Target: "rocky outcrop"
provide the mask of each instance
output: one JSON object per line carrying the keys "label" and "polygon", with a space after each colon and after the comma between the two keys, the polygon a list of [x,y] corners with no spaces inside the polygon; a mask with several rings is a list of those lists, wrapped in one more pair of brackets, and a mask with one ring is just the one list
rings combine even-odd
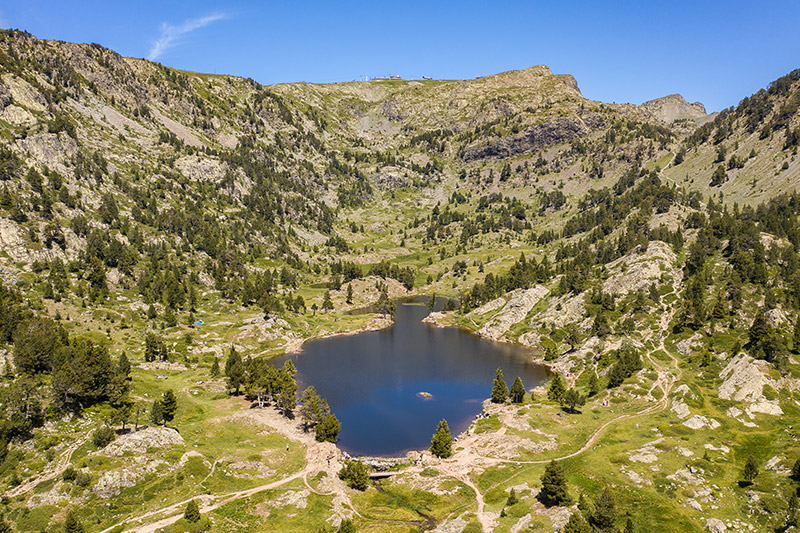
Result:
{"label": "rocky outcrop", "polygon": [[535,317],[531,322],[531,327],[538,327],[539,323],[548,326],[564,327],[567,324],[584,321],[586,317],[586,308],[583,294],[571,295],[573,294],[566,294],[556,298],[551,298],[547,309]]}
{"label": "rocky outcrop", "polygon": [[78,150],[78,145],[76,140],[63,133],[59,134],[51,133],[44,133],[42,134],[32,135],[18,141],[16,145],[26,152],[27,156],[45,166],[56,169],[61,172],[67,172],[67,161],[74,157]]}
{"label": "rocky outcrop", "polygon": [[640,106],[656,118],[662,121],[669,123],[679,119],[700,119],[707,116],[706,111],[703,104],[699,102],[689,103],[679,94],[673,94],[645,102]]}
{"label": "rocky outcrop", "polygon": [[519,289],[512,291],[512,295],[510,299],[502,309],[478,331],[478,335],[491,340],[500,340],[511,326],[523,320],[527,315],[540,300],[546,296],[549,290],[542,285],[538,285],[530,289]]}
{"label": "rocky outcrop", "polygon": [[740,401],[760,402],[766,400],[763,395],[763,386],[769,384],[766,374],[767,368],[767,363],[763,361],[757,361],[748,355],[742,353],[730,360],[719,376],[724,380],[718,390],[718,394],[721,399]]}
{"label": "rocky outcrop", "polygon": [[120,469],[106,472],[102,474],[93,488],[92,491],[99,496],[103,498],[109,498],[115,496],[120,493],[122,489],[131,487],[137,484],[141,477],[140,473],[133,470]]}
{"label": "rocky outcrop", "polygon": [[658,283],[663,274],[667,273],[675,276],[674,267],[676,256],[669,245],[661,241],[651,241],[646,248],[640,247],[623,257],[611,263],[607,267],[611,275],[603,284],[603,291],[612,294],[622,294],[647,288],[654,283]]}
{"label": "rocky outcrop", "polygon": [[687,405],[680,400],[674,399],[671,409],[676,415],[679,419],[683,419],[689,417],[691,413]]}
{"label": "rocky outcrop", "polygon": [[640,448],[629,452],[629,459],[633,462],[638,462],[647,464],[657,462],[658,460],[658,455],[661,450],[657,448],[657,445],[663,442],[664,438],[659,438],[646,444]]}
{"label": "rocky outcrop", "polygon": [[520,133],[501,140],[495,143],[476,147],[466,151],[463,157],[466,162],[484,159],[495,158],[503,159],[526,153],[533,152],[545,147],[573,140],[589,133],[589,128],[582,122],[573,118],[559,118],[531,127]]}
{"label": "rocky outcrop", "polygon": [[104,449],[105,454],[111,456],[120,456],[129,451],[136,455],[142,455],[147,453],[148,448],[165,448],[184,444],[184,440],[178,432],[174,429],[160,426],[148,427],[119,437]]}
{"label": "rocky outcrop", "polygon": [[404,116],[400,110],[400,106],[395,98],[389,98],[384,101],[381,107],[381,114],[387,118],[391,122],[399,122],[403,120]]}
{"label": "rocky outcrop", "polygon": [[472,317],[477,316],[481,316],[501,308],[506,302],[505,298],[500,297],[486,303],[470,312],[468,316]]}
{"label": "rocky outcrop", "polygon": [[7,106],[11,104],[12,98],[10,91],[0,82],[0,112],[2,112]]}
{"label": "rocky outcrop", "polygon": [[383,190],[391,190],[410,187],[414,184],[402,173],[400,168],[394,167],[382,167],[379,172],[371,176],[370,179],[379,188]]}

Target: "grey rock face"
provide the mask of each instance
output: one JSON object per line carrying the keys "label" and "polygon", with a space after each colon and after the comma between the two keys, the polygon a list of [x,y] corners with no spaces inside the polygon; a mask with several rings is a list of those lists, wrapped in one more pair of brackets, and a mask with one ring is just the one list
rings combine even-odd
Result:
{"label": "grey rock face", "polygon": [[471,161],[492,158],[498,158],[502,159],[538,150],[547,146],[569,141],[587,134],[590,130],[581,122],[572,118],[558,118],[551,121],[531,127],[522,132],[492,144],[476,147],[469,150],[464,154],[464,161]]}

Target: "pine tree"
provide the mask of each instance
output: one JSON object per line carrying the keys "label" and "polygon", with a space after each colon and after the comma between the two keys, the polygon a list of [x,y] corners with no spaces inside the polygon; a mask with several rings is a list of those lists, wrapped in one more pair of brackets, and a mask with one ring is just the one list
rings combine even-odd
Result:
{"label": "pine tree", "polygon": [[331,299],[330,292],[331,291],[326,291],[324,295],[324,298],[322,304],[322,310],[325,312],[332,310],[334,306]]}
{"label": "pine tree", "polygon": [[791,469],[790,478],[796,481],[800,481],[800,458],[796,460]]}
{"label": "pine tree", "polygon": [[279,375],[277,387],[277,393],[274,398],[276,406],[286,417],[291,417],[296,406],[297,402],[297,385],[294,376],[296,369],[291,361],[287,359]]}
{"label": "pine tree", "polygon": [[562,467],[554,460],[546,466],[545,471],[541,479],[542,488],[539,497],[543,504],[549,507],[554,505],[563,506],[569,505],[572,501],[568,493],[566,476]]}
{"label": "pine tree", "polygon": [[164,422],[163,411],[163,406],[161,400],[157,400],[153,402],[152,407],[150,413],[150,420],[152,424],[159,425]]}
{"label": "pine tree", "polygon": [[349,487],[358,490],[363,491],[367,489],[369,481],[368,467],[360,461],[355,460],[353,461],[347,461],[344,466],[339,472],[338,477],[342,480],[346,482]]}
{"label": "pine tree", "polygon": [[125,351],[123,351],[120,355],[118,360],[116,372],[117,375],[122,377],[127,380],[131,380],[130,374],[131,366]]}
{"label": "pine tree", "polygon": [[352,304],[353,302],[353,293],[352,284],[348,283],[348,285],[346,297],[346,303],[348,304]]}
{"label": "pine tree", "polygon": [[172,390],[167,390],[163,395],[161,401],[163,418],[164,422],[171,422],[174,418],[177,411],[177,398]]}
{"label": "pine tree", "polygon": [[218,359],[215,357],[210,370],[210,375],[213,377],[218,377],[220,373],[220,367]]}
{"label": "pine tree", "polygon": [[341,431],[341,424],[338,419],[334,414],[328,414],[320,423],[316,425],[315,432],[315,439],[319,442],[323,442],[325,441],[335,443],[338,437],[338,433]]}
{"label": "pine tree", "polygon": [[616,509],[614,499],[607,487],[594,503],[594,510],[590,518],[590,524],[600,531],[609,530],[613,530],[616,519]]}
{"label": "pine tree", "polygon": [[514,488],[512,488],[507,499],[506,504],[509,507],[517,503],[518,503],[519,500],[517,496]]}
{"label": "pine tree", "polygon": [[793,350],[796,354],[800,354],[800,317],[799,315],[795,322],[793,333]]}
{"label": "pine tree", "polygon": [[303,420],[304,429],[307,431],[311,428],[316,426],[324,420],[330,413],[330,409],[326,400],[320,397],[314,386],[309,386],[303,392],[301,399],[300,415]]}
{"label": "pine tree", "polygon": [[563,529],[563,533],[592,533],[592,528],[583,517],[580,511],[576,511],[571,514],[569,519]]}
{"label": "pine tree", "polygon": [[573,388],[570,388],[564,395],[562,400],[563,404],[567,406],[571,412],[576,412],[576,407],[584,405],[586,401],[585,397],[584,397]]}
{"label": "pine tree", "polygon": [[491,394],[491,401],[494,403],[503,403],[507,400],[509,392],[506,384],[503,379],[503,372],[499,367],[496,372],[496,377],[493,382],[493,386]]}
{"label": "pine tree", "polygon": [[444,419],[439,422],[436,433],[432,437],[430,449],[431,453],[437,457],[442,458],[449,458],[452,454],[452,439],[447,422]]}
{"label": "pine tree", "polygon": [[742,472],[742,479],[750,485],[758,474],[758,464],[753,456],[749,456],[746,462]]}
{"label": "pine tree", "polygon": [[525,388],[521,379],[518,375],[511,387],[510,393],[510,397],[512,402],[518,404],[523,402],[525,393]]}
{"label": "pine tree", "polygon": [[75,511],[74,510],[70,510],[66,517],[64,528],[64,533],[84,533],[84,528],[79,520]]}
{"label": "pine tree", "polygon": [[553,377],[548,388],[548,399],[554,402],[558,402],[560,403],[566,392],[566,385],[563,379],[560,375],[556,373]]}
{"label": "pine tree", "polygon": [[240,355],[232,345],[225,367],[225,372],[228,382],[228,388],[232,391],[234,395],[238,395],[245,378],[245,367]]}
{"label": "pine tree", "polygon": [[589,378],[589,396],[592,397],[596,395],[600,390],[599,382],[596,372],[592,371]]}
{"label": "pine tree", "polygon": [[194,499],[191,499],[188,503],[185,510],[184,517],[186,520],[192,523],[196,523],[200,521],[202,517],[198,505]]}

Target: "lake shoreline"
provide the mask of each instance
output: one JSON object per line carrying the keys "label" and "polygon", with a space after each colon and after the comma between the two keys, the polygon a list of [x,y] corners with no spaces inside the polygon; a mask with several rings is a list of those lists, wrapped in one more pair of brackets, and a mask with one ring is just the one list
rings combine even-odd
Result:
{"label": "lake shoreline", "polygon": [[284,353],[285,355],[302,353],[304,344],[312,341],[337,337],[350,336],[368,332],[377,331],[388,328],[394,325],[395,321],[394,316],[390,315],[389,316],[377,314],[360,328],[349,330],[329,332],[324,330],[315,335],[288,340],[284,346]]}

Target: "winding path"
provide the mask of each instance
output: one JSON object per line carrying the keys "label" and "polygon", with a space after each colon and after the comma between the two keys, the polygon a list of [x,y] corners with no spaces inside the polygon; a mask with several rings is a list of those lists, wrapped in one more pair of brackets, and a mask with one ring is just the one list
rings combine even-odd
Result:
{"label": "winding path", "polygon": [[[451,459],[442,461],[440,465],[442,474],[459,481],[475,493],[476,517],[485,532],[494,528],[495,513],[486,511],[483,494],[469,476],[476,459],[487,464],[545,464],[553,460],[560,461],[578,456],[593,447],[608,427],[620,421],[660,412],[667,408],[669,403],[669,393],[682,374],[677,360],[664,346],[665,334],[675,311],[662,315],[659,325],[659,343],[645,355],[655,369],[658,375],[649,392],[659,388],[663,395],[656,403],[634,413],[621,414],[606,422],[596,429],[579,449],[554,459],[526,460],[505,459],[480,455],[475,447],[466,446]],[[219,495],[199,495],[195,498],[200,504],[201,513],[209,513],[229,503],[246,498],[261,492],[278,488],[301,478],[304,486],[313,493],[326,496],[342,496],[344,505],[356,516],[364,518],[355,508],[345,491],[322,492],[313,488],[308,480],[308,476],[323,471],[335,472],[338,463],[327,468],[320,449],[307,442],[305,466],[297,472],[275,481],[240,491]],[[127,532],[152,533],[174,523],[183,516],[183,509],[191,499],[182,501],[126,519],[102,531],[106,533],[121,525],[128,527]],[[29,482],[7,493],[13,496],[30,491],[37,485],[62,473],[69,464],[72,454],[86,439],[72,444],[59,458],[56,470],[52,473]],[[663,350],[672,360],[672,365],[666,366],[653,359],[653,352]],[[489,488],[488,491],[507,482],[525,470],[521,470]],[[415,466],[404,470],[409,473],[419,473],[423,466]],[[156,518],[152,523],[142,523],[152,518]],[[212,467],[212,473],[217,464],[216,460]],[[156,517],[165,514],[170,515],[160,518]]]}
{"label": "winding path", "polygon": [[70,465],[73,453],[81,446],[88,441],[89,437],[85,436],[68,446],[59,456],[51,472],[28,481],[6,492],[6,496],[11,497],[15,497],[29,492],[34,489],[40,484],[53,479],[61,475]]}

